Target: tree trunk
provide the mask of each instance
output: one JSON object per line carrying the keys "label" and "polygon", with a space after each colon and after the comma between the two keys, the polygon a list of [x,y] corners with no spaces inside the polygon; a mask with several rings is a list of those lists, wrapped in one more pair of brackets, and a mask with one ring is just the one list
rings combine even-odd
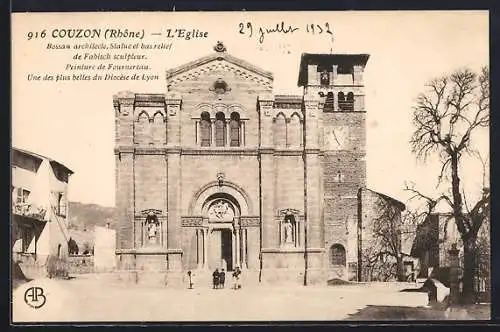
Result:
{"label": "tree trunk", "polygon": [[404,268],[403,263],[403,259],[401,255],[398,255],[396,259],[397,259],[397,267],[396,265],[397,272],[396,270],[397,275],[397,279],[399,282],[406,281]]}
{"label": "tree trunk", "polygon": [[462,293],[462,297],[464,302],[468,304],[473,303],[475,299],[474,281],[474,277],[476,265],[475,258],[475,251],[476,237],[472,236],[467,238],[464,242],[464,258],[463,267],[462,286],[463,284]]}

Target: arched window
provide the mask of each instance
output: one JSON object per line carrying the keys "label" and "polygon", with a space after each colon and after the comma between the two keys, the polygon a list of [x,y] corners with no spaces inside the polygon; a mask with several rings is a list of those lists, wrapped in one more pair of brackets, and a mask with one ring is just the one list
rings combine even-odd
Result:
{"label": "arched window", "polygon": [[339,103],[345,101],[345,96],[343,92],[339,92],[338,95],[338,101]]}
{"label": "arched window", "polygon": [[347,101],[353,102],[354,100],[354,96],[353,92],[349,92],[347,95]]}
{"label": "arched window", "polygon": [[226,124],[225,117],[224,113],[220,112],[219,111],[216,115],[215,128],[215,134],[216,146],[225,146],[226,138]]}
{"label": "arched window", "polygon": [[287,146],[290,147],[299,147],[301,146],[302,138],[302,130],[300,122],[300,119],[299,114],[295,113],[291,116],[289,124],[287,126]]}
{"label": "arched window", "polygon": [[346,110],[351,110],[351,112],[354,108],[354,96],[353,92],[349,92],[347,95],[346,106]]}
{"label": "arched window", "polygon": [[347,93],[347,99],[343,92],[339,92],[338,95],[338,105],[340,110],[345,111],[352,111],[354,108],[354,94],[351,92]]}
{"label": "arched window", "polygon": [[210,115],[208,112],[204,112],[201,114],[200,121],[200,135],[201,145],[202,147],[206,147],[210,146],[211,140],[211,126]]}
{"label": "arched window", "polygon": [[241,138],[240,117],[239,113],[235,112],[232,112],[230,116],[230,146],[240,146]]}
{"label": "arched window", "polygon": [[162,145],[166,143],[166,128],[164,122],[164,117],[162,113],[160,112],[156,112],[153,117],[153,122],[152,126],[153,128],[153,132],[152,137],[154,144],[158,145]]}
{"label": "arched window", "polygon": [[334,244],[330,247],[331,263],[333,265],[346,265],[346,254],[344,246],[340,244]]}
{"label": "arched window", "polygon": [[334,97],[333,92],[328,92],[326,98],[324,107],[324,111],[326,112],[330,112],[334,111]]}
{"label": "arched window", "polygon": [[135,126],[135,143],[143,145],[144,144],[148,144],[151,142],[151,138],[150,131],[151,127],[149,122],[149,118],[148,114],[144,111],[139,114],[136,125]]}
{"label": "arched window", "polygon": [[286,121],[285,117],[283,113],[279,113],[281,114],[278,114],[275,120],[274,127],[274,143],[276,147],[285,147],[286,145]]}

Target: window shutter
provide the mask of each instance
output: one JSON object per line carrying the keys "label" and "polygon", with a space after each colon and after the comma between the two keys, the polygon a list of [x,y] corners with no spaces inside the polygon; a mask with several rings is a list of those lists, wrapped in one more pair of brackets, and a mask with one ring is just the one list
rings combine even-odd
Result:
{"label": "window shutter", "polygon": [[16,203],[22,203],[22,190],[21,188],[17,188]]}

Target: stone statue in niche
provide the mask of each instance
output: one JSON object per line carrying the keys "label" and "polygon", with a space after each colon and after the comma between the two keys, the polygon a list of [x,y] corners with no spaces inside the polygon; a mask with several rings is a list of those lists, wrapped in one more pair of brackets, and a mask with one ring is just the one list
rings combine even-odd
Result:
{"label": "stone statue in niche", "polygon": [[285,222],[284,227],[285,241],[283,241],[287,244],[290,244],[294,242],[293,237],[293,228],[292,224],[289,220]]}
{"label": "stone statue in niche", "polygon": [[158,235],[159,223],[157,218],[154,214],[153,216],[148,216],[146,219],[146,227],[147,239],[149,244],[154,244],[158,243]]}
{"label": "stone statue in niche", "polygon": [[148,237],[149,243],[156,243],[157,229],[157,227],[155,223],[149,223],[148,226]]}

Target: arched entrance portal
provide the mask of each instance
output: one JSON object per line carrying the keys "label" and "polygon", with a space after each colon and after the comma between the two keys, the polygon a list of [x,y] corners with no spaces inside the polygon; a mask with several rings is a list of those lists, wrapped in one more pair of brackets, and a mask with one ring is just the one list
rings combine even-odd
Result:
{"label": "arched entrance portal", "polygon": [[223,268],[227,271],[232,271],[235,266],[239,266],[240,262],[240,245],[239,222],[241,214],[241,209],[236,199],[228,193],[221,193],[211,194],[206,200],[202,208],[202,215],[207,222],[208,232],[208,267],[212,270],[216,268]]}
{"label": "arched entrance portal", "polygon": [[186,216],[186,227],[196,227],[196,258],[189,261],[199,269],[208,269],[212,270],[224,268],[230,271],[237,266],[241,268],[248,268],[249,247],[247,241],[249,231],[255,237],[259,235],[249,228],[259,227],[258,216],[254,215],[253,205],[250,197],[244,189],[235,183],[224,179],[224,173],[217,173],[217,181],[209,182],[198,189],[193,195],[188,207],[188,216]]}

